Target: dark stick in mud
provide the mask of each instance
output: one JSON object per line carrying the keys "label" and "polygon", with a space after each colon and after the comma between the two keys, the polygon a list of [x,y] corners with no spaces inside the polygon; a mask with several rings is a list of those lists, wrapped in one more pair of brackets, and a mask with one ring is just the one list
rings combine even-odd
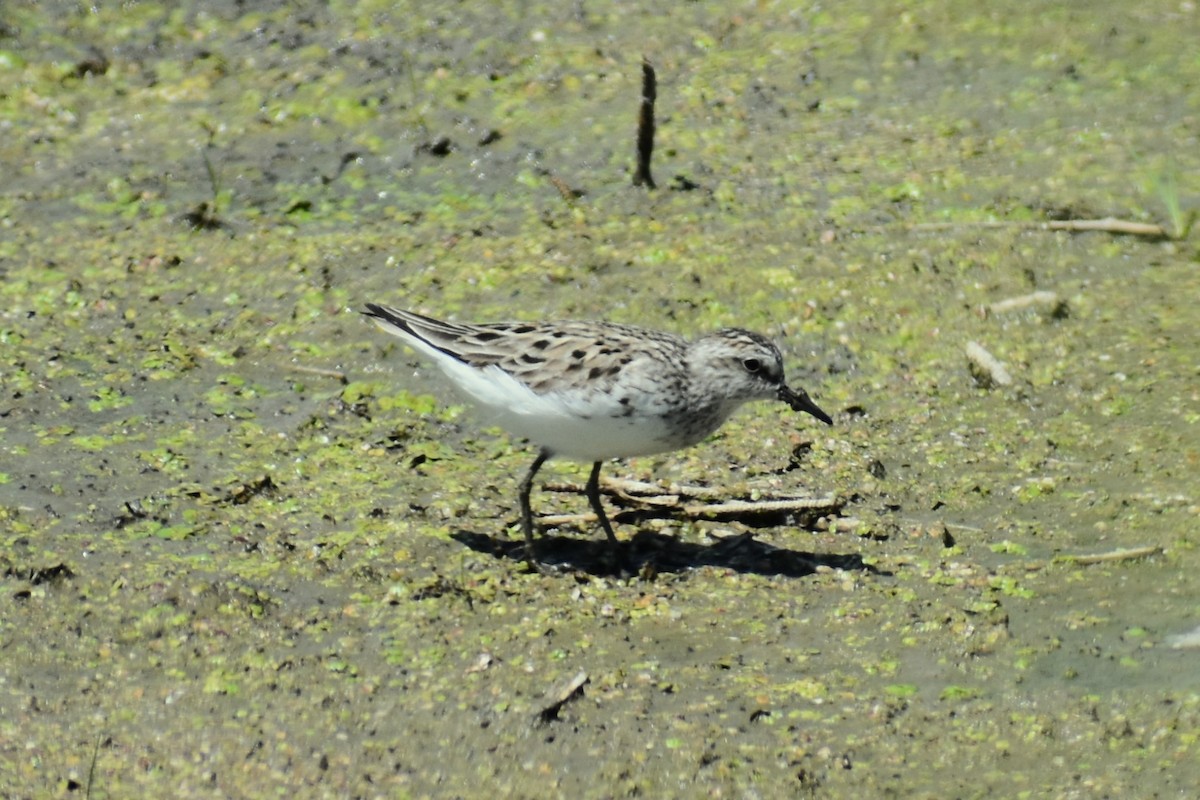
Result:
{"label": "dark stick in mud", "polygon": [[637,136],[637,163],[633,178],[633,186],[645,186],[650,189],[656,188],[650,169],[650,165],[653,149],[655,128],[654,107],[656,100],[656,74],[650,62],[643,57],[642,66],[642,96],[639,113]]}

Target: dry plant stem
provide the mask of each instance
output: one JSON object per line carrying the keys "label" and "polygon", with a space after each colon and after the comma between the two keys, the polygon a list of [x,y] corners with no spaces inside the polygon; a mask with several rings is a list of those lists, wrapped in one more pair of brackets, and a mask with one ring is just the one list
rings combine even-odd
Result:
{"label": "dry plant stem", "polygon": [[1161,554],[1163,550],[1158,546],[1143,546],[1134,548],[1120,549],[1102,553],[1085,555],[1070,555],[1060,556],[1061,560],[1069,561],[1078,565],[1087,565],[1099,563],[1125,561]]}
{"label": "dry plant stem", "polygon": [[1144,236],[1154,238],[1170,238],[1165,229],[1158,225],[1121,220],[1110,217],[1096,220],[1058,220],[1042,222],[1000,221],[921,223],[905,226],[906,230],[915,232],[978,228],[998,229],[1003,228],[1023,228],[1033,230],[1061,230],[1074,232],[1095,231],[1126,235]]}
{"label": "dry plant stem", "polygon": [[555,693],[550,703],[539,711],[536,717],[536,722],[540,724],[547,724],[557,719],[559,712],[566,703],[582,695],[582,687],[590,681],[587,672],[581,669],[567,684]]}
{"label": "dry plant stem", "polygon": [[986,307],[989,314],[999,314],[1024,309],[1036,305],[1055,305],[1060,301],[1057,293],[1050,291],[1038,291],[1027,294],[998,301]]}
{"label": "dry plant stem", "polygon": [[1036,227],[1048,230],[1084,231],[1098,231],[1122,234],[1166,238],[1166,231],[1159,225],[1120,220],[1111,217],[1097,220],[1071,220],[1053,221],[1042,223]]}
{"label": "dry plant stem", "polygon": [[1177,634],[1169,636],[1164,639],[1164,643],[1175,649],[1191,649],[1200,648],[1200,626],[1190,631],[1181,634]]}
{"label": "dry plant stem", "polygon": [[975,373],[982,378],[982,381],[993,386],[1005,387],[1011,385],[1013,380],[1010,374],[1003,364],[988,351],[976,342],[972,341],[967,343],[965,349],[966,355]]}
{"label": "dry plant stem", "polygon": [[650,189],[656,188],[650,169],[651,158],[654,144],[655,126],[656,77],[654,69],[647,59],[643,58],[642,65],[643,80],[642,85],[642,95],[639,112],[637,135],[637,160],[632,182],[634,186],[645,186]]}
{"label": "dry plant stem", "polygon": [[545,525],[556,525],[586,523],[600,521],[607,533],[611,530],[598,503],[600,490],[628,504],[645,508],[669,508],[677,510],[688,517],[698,519],[717,516],[749,516],[761,514],[794,512],[835,511],[841,504],[835,495],[810,498],[767,498],[760,500],[746,500],[728,497],[727,493],[712,487],[670,485],[666,487],[657,484],[639,481],[607,478],[595,488],[596,498],[592,497],[592,477],[583,488],[574,483],[562,482],[546,483],[543,488],[550,491],[587,494],[595,514],[566,514],[540,517],[540,522]]}
{"label": "dry plant stem", "polygon": [[295,364],[290,364],[289,368],[291,371],[331,378],[344,385],[348,383],[348,379],[345,373],[341,371]]}
{"label": "dry plant stem", "polygon": [[838,505],[836,497],[829,496],[822,498],[809,498],[753,501],[733,500],[717,503],[684,506],[683,510],[686,515],[693,517],[702,517],[724,515],[749,515],[795,511],[834,510]]}
{"label": "dry plant stem", "polygon": [[583,194],[578,192],[570,187],[564,180],[551,174],[548,179],[552,185],[556,188],[562,198],[570,207],[574,207],[576,199]]}
{"label": "dry plant stem", "polygon": [[[631,479],[604,477],[600,483],[600,488],[607,493],[619,497],[636,498],[640,503],[663,497],[679,498],[707,499],[721,501],[729,498],[730,492],[727,488],[672,483],[668,485]],[[549,491],[576,493],[581,491],[579,485],[569,482],[547,482],[543,487]]]}

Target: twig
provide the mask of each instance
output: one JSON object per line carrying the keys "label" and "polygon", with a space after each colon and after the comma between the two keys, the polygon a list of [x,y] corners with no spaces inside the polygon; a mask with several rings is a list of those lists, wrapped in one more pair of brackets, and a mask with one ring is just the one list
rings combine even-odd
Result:
{"label": "twig", "polygon": [[[587,513],[569,514],[547,515],[537,516],[535,521],[539,525],[550,527],[558,527],[570,525],[588,525],[599,522],[596,514],[589,512]],[[619,522],[619,514],[613,519]]]}
{"label": "twig", "polygon": [[1059,555],[1058,560],[1067,561],[1079,565],[1087,565],[1099,563],[1131,560],[1161,554],[1163,551],[1161,547],[1152,545],[1126,549],[1120,549],[1102,553],[1082,555]]}
{"label": "twig", "polygon": [[833,511],[841,506],[838,500],[834,495],[818,498],[802,498],[752,501],[733,500],[717,503],[683,506],[684,513],[693,517],[706,517],[730,515],[739,516],[794,512],[801,511]]}
{"label": "twig", "polygon": [[974,341],[969,341],[965,348],[966,355],[970,363],[972,373],[980,384],[986,386],[998,386],[1002,387],[1011,385],[1013,381],[1011,376],[1003,364],[984,348]]}
{"label": "twig", "polygon": [[213,148],[217,130],[214,126],[206,122],[201,122],[201,127],[205,129],[208,135],[207,141],[204,147],[200,152],[209,182],[212,198],[212,212],[215,217],[220,211],[221,190],[219,177],[207,153]]}
{"label": "twig", "polygon": [[1049,230],[1086,231],[1100,231],[1128,235],[1148,236],[1158,238],[1167,238],[1167,233],[1160,225],[1132,222],[1109,217],[1097,220],[1072,220],[1050,221],[1043,223],[1038,227]]}
{"label": "twig", "polygon": [[85,790],[85,800],[90,800],[92,793],[99,748],[101,745],[101,737],[97,736],[92,755],[88,771],[87,784]]}
{"label": "twig", "polygon": [[348,385],[348,380],[347,375],[342,371],[295,364],[291,364],[287,366],[292,371],[315,375],[323,377],[333,378],[343,385]]}
{"label": "twig", "polygon": [[651,175],[650,166],[654,143],[655,126],[656,74],[650,62],[643,56],[642,65],[642,96],[639,111],[637,134],[637,160],[633,180],[633,186],[645,186],[650,189],[655,189],[656,185]]}
{"label": "twig", "polygon": [[582,694],[582,688],[589,680],[586,671],[581,669],[555,696],[553,701],[548,705],[540,710],[537,715],[537,722],[544,725],[556,720],[561,709],[567,702]]}
{"label": "twig", "polygon": [[574,189],[562,179],[552,174],[548,174],[548,179],[560,194],[562,198],[569,206],[574,207],[576,200],[586,194],[581,190]]}
{"label": "twig", "polygon": [[[640,501],[652,498],[668,496],[678,498],[683,497],[700,499],[724,500],[729,498],[729,491],[721,487],[715,487],[672,483],[667,485],[639,480],[601,476],[601,489],[612,495],[636,498]],[[548,491],[579,493],[584,490],[577,484],[566,482],[547,482],[544,487]]]}
{"label": "twig", "polygon": [[977,221],[920,223],[904,226],[907,230],[914,232],[948,230],[963,228],[983,228],[987,229],[1020,228],[1035,230],[1061,230],[1073,232],[1098,231],[1124,235],[1146,236],[1152,238],[1169,238],[1167,231],[1159,225],[1134,222],[1108,217],[1103,219],[1089,220],[1054,220],[1038,222],[1032,221]]}
{"label": "twig", "polygon": [[1057,293],[1050,291],[1039,291],[998,301],[986,307],[987,314],[997,314],[1024,309],[1036,305],[1057,306],[1060,302]]}
{"label": "twig", "polygon": [[[673,484],[668,487],[641,481],[606,478],[601,482],[601,491],[625,504],[648,509],[672,509],[690,518],[749,517],[763,515],[805,512],[822,514],[835,513],[844,505],[844,501],[835,495],[810,497],[766,498],[755,500],[731,498],[719,488]],[[593,513],[545,516],[538,521],[546,525],[557,525],[594,522],[596,518]],[[552,482],[544,485],[544,490],[579,494],[586,492],[584,487],[570,482]]]}
{"label": "twig", "polygon": [[1200,626],[1191,631],[1166,637],[1164,641],[1169,646],[1175,649],[1200,648]]}

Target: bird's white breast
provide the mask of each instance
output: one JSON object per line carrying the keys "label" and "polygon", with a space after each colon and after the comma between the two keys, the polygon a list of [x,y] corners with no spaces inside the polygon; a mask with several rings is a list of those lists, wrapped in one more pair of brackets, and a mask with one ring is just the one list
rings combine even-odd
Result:
{"label": "bird's white breast", "polygon": [[629,413],[609,394],[591,394],[581,391],[537,394],[498,367],[492,366],[481,370],[458,362],[441,364],[448,375],[479,407],[483,422],[496,425],[515,435],[526,438],[550,450],[558,457],[587,462],[664,452],[686,445],[672,438],[673,429],[661,415]]}

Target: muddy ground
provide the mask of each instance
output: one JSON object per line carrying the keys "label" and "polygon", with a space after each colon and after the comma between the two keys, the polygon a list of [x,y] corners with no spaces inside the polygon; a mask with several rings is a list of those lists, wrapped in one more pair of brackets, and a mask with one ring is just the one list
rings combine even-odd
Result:
{"label": "muddy ground", "polygon": [[[0,795],[7,797],[1187,797],[1200,782],[1200,505],[1194,477],[1200,457],[1200,257],[1190,222],[1200,200],[1200,67],[1195,3],[849,3],[689,3],[659,14],[620,4],[5,3],[0,14]],[[836,496],[838,511],[712,519],[681,511],[620,516],[634,574],[605,574],[599,532],[585,521],[550,527],[542,540],[558,574],[526,572],[517,546],[516,483],[534,452],[474,418],[436,372],[356,313],[369,300],[466,320],[597,316],[691,334],[731,324],[761,330],[780,342],[790,376],[836,417],[831,429],[770,403],[747,408],[706,443],[683,452],[608,464],[609,477],[709,487],[726,499]],[[657,189],[630,186],[643,55],[658,74]],[[583,495],[537,487],[540,514],[583,514]],[[553,463],[543,483],[581,485],[587,467]],[[1110,218],[1162,229],[1071,230],[1075,221]],[[967,358],[972,341],[992,355],[1010,377]]]}

